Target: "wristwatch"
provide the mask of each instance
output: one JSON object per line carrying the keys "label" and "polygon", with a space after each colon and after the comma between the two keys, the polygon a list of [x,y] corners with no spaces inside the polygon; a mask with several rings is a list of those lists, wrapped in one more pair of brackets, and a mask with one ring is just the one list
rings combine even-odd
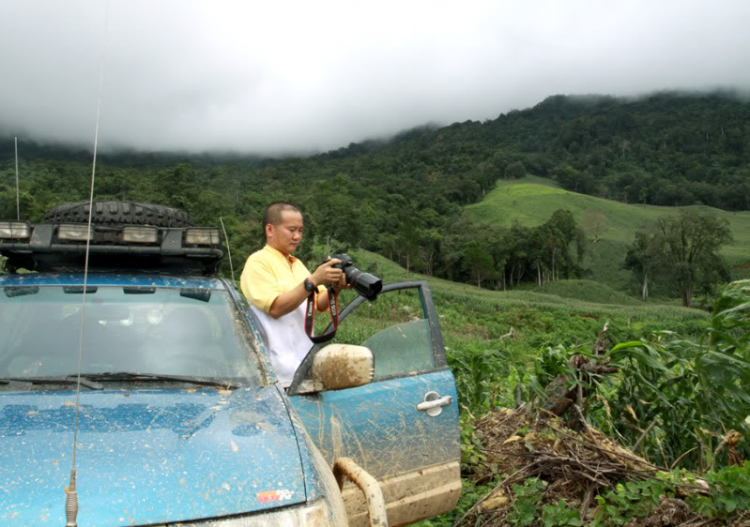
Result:
{"label": "wristwatch", "polygon": [[309,292],[313,292],[316,291],[317,287],[308,279],[310,278],[305,278],[304,282],[304,286],[305,290]]}

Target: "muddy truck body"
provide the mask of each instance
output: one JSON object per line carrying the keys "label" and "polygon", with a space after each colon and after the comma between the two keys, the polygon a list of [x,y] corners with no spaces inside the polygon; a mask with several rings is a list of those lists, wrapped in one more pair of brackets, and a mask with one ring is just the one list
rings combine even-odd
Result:
{"label": "muddy truck body", "polygon": [[271,366],[266,336],[233,281],[217,276],[223,248],[218,228],[196,227],[183,212],[149,203],[95,202],[88,230],[88,203],[57,207],[40,223],[0,221],[0,251],[9,272],[0,276],[0,522],[4,525],[66,525],[65,492],[75,451],[78,502],[77,525],[187,525],[224,527],[266,525],[404,525],[451,510],[460,496],[460,444],[456,393],[428,283],[421,281],[386,284],[375,303],[358,296],[341,312],[339,329],[373,319],[372,309],[391,314],[366,325],[354,342],[313,345],[288,390],[281,387]]}

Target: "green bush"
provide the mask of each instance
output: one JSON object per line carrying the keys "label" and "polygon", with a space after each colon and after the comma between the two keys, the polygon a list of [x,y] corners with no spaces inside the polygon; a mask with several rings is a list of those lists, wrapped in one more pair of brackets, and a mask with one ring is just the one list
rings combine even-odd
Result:
{"label": "green bush", "polygon": [[695,512],[699,512],[709,517],[727,520],[738,512],[750,510],[750,461],[746,461],[743,466],[728,466],[714,472],[706,473],[705,478],[710,486],[709,496],[697,496],[690,501],[691,507]]}
{"label": "green bush", "polygon": [[542,520],[545,527],[570,526],[582,526],[583,522],[579,518],[579,512],[577,509],[567,505],[563,499],[559,499],[557,503],[553,504],[549,504],[543,507],[543,511]]}
{"label": "green bush", "polygon": [[671,480],[671,475],[658,480],[648,480],[617,484],[616,489],[595,497],[598,505],[594,520],[594,525],[608,526],[613,525],[622,525],[634,518],[643,518],[647,516],[654,510],[660,506],[660,497],[675,497],[675,483]]}
{"label": "green bush", "polygon": [[513,505],[508,512],[506,519],[507,524],[517,526],[528,526],[534,523],[539,513],[538,507],[542,497],[542,491],[548,484],[536,477],[527,479],[522,485],[515,484],[511,485],[513,491],[514,497]]}
{"label": "green bush", "polygon": [[[669,466],[686,452],[691,452],[682,460],[683,466],[694,467],[713,463],[712,454],[727,431],[733,429],[748,437],[750,429],[745,420],[750,413],[750,352],[747,347],[750,336],[750,281],[730,283],[716,303],[715,313],[704,336],[700,340],[680,338],[676,333],[665,331],[655,333],[652,338],[622,343],[614,348],[608,357],[620,368],[620,382],[615,399],[610,401],[616,426],[623,437],[634,442],[648,424],[655,420],[657,425],[645,442],[646,454]],[[745,439],[738,447],[747,455],[750,451]]]}

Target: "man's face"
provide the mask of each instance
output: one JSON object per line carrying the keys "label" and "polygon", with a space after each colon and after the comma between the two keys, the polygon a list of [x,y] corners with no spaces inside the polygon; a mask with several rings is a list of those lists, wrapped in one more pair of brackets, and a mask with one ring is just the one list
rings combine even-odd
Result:
{"label": "man's face", "polygon": [[302,239],[303,224],[303,220],[302,216],[299,212],[291,210],[285,210],[281,212],[281,222],[275,226],[270,224],[266,226],[267,241],[269,245],[286,255],[292,254]]}

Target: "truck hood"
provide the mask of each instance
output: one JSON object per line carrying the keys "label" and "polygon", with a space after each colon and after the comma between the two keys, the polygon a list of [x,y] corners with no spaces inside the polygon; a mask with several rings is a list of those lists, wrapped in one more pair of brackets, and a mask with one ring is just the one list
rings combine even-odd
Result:
{"label": "truck hood", "polygon": [[[82,391],[80,395],[78,446],[76,457],[80,525],[148,524],[214,518],[300,503],[306,500],[300,453],[287,410],[276,386],[231,391],[203,390]],[[75,393],[70,391],[5,392],[0,392],[0,519],[1,525],[65,524],[65,492],[72,464]]]}

